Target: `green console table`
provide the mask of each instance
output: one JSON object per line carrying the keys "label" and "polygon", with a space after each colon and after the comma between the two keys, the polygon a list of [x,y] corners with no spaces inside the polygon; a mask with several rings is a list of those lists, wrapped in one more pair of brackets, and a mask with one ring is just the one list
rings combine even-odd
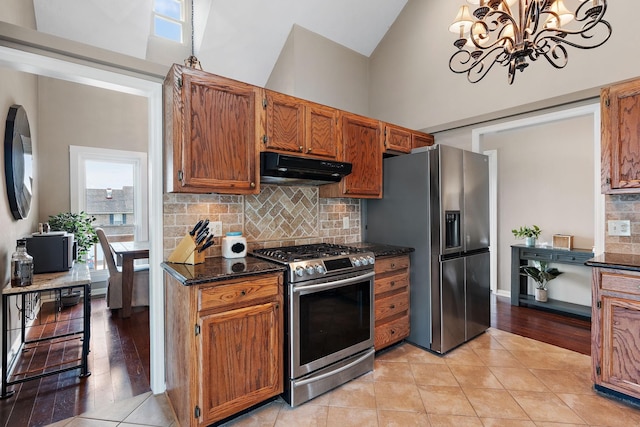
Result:
{"label": "green console table", "polygon": [[534,296],[527,293],[527,277],[520,275],[520,266],[527,265],[530,260],[539,261],[545,261],[549,263],[567,264],[580,265],[584,266],[586,261],[594,257],[594,253],[590,250],[586,249],[576,249],[570,250],[554,248],[540,247],[531,247],[523,245],[512,245],[511,271],[511,304],[516,306],[523,305],[564,313],[586,318],[591,318],[591,307],[562,301],[549,299],[547,302],[539,302],[535,300]]}

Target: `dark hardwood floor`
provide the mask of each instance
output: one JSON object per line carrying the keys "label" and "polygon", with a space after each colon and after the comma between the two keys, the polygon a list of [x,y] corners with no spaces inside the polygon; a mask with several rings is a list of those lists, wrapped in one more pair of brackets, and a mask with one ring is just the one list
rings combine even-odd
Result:
{"label": "dark hardwood floor", "polygon": [[[121,400],[150,391],[149,368],[149,311],[145,308],[136,308],[129,319],[123,319],[111,314],[104,298],[93,298],[91,306],[91,327],[90,350],[88,363],[91,375],[83,380],[78,377],[79,369],[12,386],[8,390],[15,390],[15,395],[0,401],[0,412],[1,426],[11,427],[26,426],[43,426],[97,408],[102,405]],[[39,317],[46,323],[46,318],[52,315],[52,304],[45,304]],[[81,304],[64,309],[65,314],[80,317]],[[20,370],[33,368],[38,362],[36,357],[31,357],[22,365]],[[46,357],[50,360],[56,356],[50,350]]]}
{"label": "dark hardwood floor", "polygon": [[[128,398],[149,391],[149,324],[148,309],[135,309],[131,319],[123,319],[111,315],[103,298],[92,299],[91,351],[89,362],[91,376],[82,380],[78,378],[78,370],[52,376],[14,386],[17,394],[0,402],[1,426],[43,426],[96,408],[103,404]],[[590,354],[590,322],[530,308],[511,306],[508,298],[492,296],[492,327],[535,339],[586,354]]]}
{"label": "dark hardwood floor", "polygon": [[571,350],[587,355],[591,354],[591,330],[591,321],[528,307],[510,305],[509,298],[492,295],[491,320],[492,327]]}

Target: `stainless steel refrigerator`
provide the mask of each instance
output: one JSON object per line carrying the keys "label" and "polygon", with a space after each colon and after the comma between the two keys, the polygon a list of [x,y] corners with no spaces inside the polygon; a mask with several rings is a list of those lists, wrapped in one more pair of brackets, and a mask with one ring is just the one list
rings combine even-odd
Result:
{"label": "stainless steel refrigerator", "polygon": [[413,247],[415,251],[411,253],[410,314],[411,329],[408,341],[438,353],[445,353],[485,331],[490,325],[489,209],[488,156],[447,146],[435,145],[410,154],[384,159],[384,177],[383,200],[367,200],[366,219],[366,240],[371,242]]}

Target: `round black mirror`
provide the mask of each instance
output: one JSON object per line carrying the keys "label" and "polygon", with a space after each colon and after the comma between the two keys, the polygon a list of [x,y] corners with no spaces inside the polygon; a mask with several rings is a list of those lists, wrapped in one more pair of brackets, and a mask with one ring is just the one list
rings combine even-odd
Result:
{"label": "round black mirror", "polygon": [[5,176],[10,209],[15,219],[21,219],[26,218],[30,210],[33,188],[33,155],[29,123],[24,108],[18,104],[10,107],[7,117],[4,142],[5,152]]}

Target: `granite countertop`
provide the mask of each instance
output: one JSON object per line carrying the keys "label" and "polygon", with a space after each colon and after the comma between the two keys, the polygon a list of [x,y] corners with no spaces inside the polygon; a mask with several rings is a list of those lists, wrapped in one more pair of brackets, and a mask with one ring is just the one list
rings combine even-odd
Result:
{"label": "granite countertop", "polygon": [[596,256],[593,258],[585,262],[585,265],[593,267],[613,268],[636,271],[640,271],[640,255],[605,252]]}
{"label": "granite countertop", "polygon": [[184,285],[194,285],[203,283],[228,280],[237,278],[276,272],[282,272],[286,270],[285,266],[250,256],[242,258],[228,259],[221,257],[212,257],[206,258],[204,263],[192,265],[164,262],[161,265],[163,269]]}
{"label": "granite countertop", "polygon": [[414,248],[375,243],[373,242],[361,242],[347,245],[350,246],[361,249],[365,249],[373,252],[376,258],[391,256],[395,256],[408,254],[414,252]]}

